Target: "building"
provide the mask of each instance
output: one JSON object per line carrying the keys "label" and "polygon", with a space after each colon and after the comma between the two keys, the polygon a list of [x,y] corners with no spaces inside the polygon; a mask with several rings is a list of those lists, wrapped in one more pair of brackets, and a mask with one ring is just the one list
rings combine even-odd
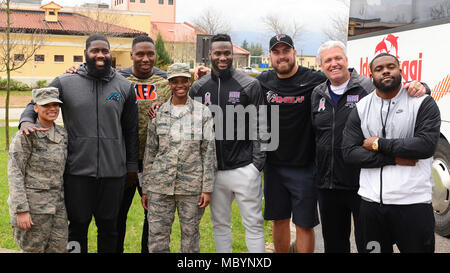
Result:
{"label": "building", "polygon": [[316,55],[297,55],[296,58],[297,64],[308,68],[316,70],[320,70],[320,58],[315,56]]}
{"label": "building", "polygon": [[173,62],[177,62],[188,63],[193,68],[195,64],[196,50],[196,40],[197,34],[204,34],[201,30],[194,26],[186,22],[182,23],[160,22],[151,22],[151,31],[149,36],[151,37],[156,41],[158,34],[161,34],[163,40],[165,45],[166,50],[168,51],[169,55]]}
{"label": "building", "polygon": [[111,8],[114,10],[131,11],[146,12],[150,12],[152,17],[152,21],[159,22],[163,22],[176,23],[176,0],[111,0]]}
{"label": "building", "polygon": [[[316,70],[320,70],[320,58],[314,55],[297,55],[296,57],[296,61],[297,65],[299,65],[312,69]],[[268,55],[264,55],[263,57],[262,55],[262,63],[265,64],[269,64],[270,67],[271,65],[270,57]]]}
{"label": "building", "polygon": [[234,44],[233,45],[233,64],[235,68],[241,68],[250,66],[250,52]]}
{"label": "building", "polygon": [[42,0],[12,0],[9,2],[14,3],[21,3],[32,4],[41,5]]}
{"label": "building", "polygon": [[[50,81],[55,77],[63,73],[70,67],[84,62],[85,41],[90,34],[99,32],[105,34],[110,42],[113,67],[126,67],[132,64],[130,57],[131,44],[134,37],[146,33],[142,31],[99,21],[79,13],[62,11],[62,7],[53,2],[51,2],[37,9],[11,9],[12,23],[12,29],[11,38],[12,42],[18,45],[18,49],[13,54],[15,63],[24,61],[25,55],[19,48],[32,42],[41,45],[30,60],[19,70],[12,72],[12,77],[23,82],[30,84],[43,79]],[[0,11],[0,30],[6,28],[6,11]],[[4,43],[5,38],[2,32],[2,36],[0,43]],[[4,72],[0,76],[5,77]]]}

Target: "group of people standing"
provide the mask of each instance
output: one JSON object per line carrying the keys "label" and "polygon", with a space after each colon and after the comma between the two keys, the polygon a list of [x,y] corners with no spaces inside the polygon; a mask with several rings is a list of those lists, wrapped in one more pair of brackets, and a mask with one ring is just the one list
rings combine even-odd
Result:
{"label": "group of people standing", "polygon": [[[296,228],[296,251],[313,253],[315,245],[314,227],[319,224],[318,203],[326,252],[350,252],[351,214],[354,220],[358,252],[367,252],[369,242],[378,242],[383,252],[391,252],[394,242],[404,252],[434,252],[434,220],[431,205],[431,160],[439,135],[440,120],[438,108],[421,83],[413,82],[402,85],[399,61],[390,54],[377,55],[370,65],[372,81],[348,67],[345,44],[335,41],[326,42],[319,49],[322,73],[297,65],[294,43],[288,35],[280,34],[270,38],[269,49],[273,70],[265,71],[255,79],[234,68],[232,40],[227,34],[218,34],[211,38],[210,54],[211,70],[201,67],[196,70],[197,80],[192,84],[188,64],[172,64],[166,73],[154,67],[156,55],[153,40],[146,36],[135,37],[130,55],[134,65],[116,72],[112,67],[109,41],[101,35],[92,35],[86,40],[85,63],[56,78],[48,88],[33,90],[33,102],[28,105],[20,120],[20,130],[11,143],[9,163],[10,211],[15,241],[23,252],[66,252],[68,242],[78,242],[81,252],[87,252],[87,231],[93,215],[98,229],[98,252],[123,252],[127,214],[137,187],[145,213],[141,253],[169,252],[170,235],[175,212],[179,214],[181,233],[181,252],[200,252],[199,226],[205,207],[209,205],[216,251],[222,253],[232,252],[231,206],[235,199],[242,218],[248,252],[265,253],[264,219],[273,221],[273,239],[275,252],[289,252],[291,218]],[[227,113],[233,106],[268,106],[267,122],[246,118],[242,129],[236,115]],[[278,129],[279,142],[276,149],[265,150],[262,136],[249,137],[252,123]],[[53,124],[62,107],[64,128]],[[264,192],[260,173],[264,171]],[[240,129],[245,132],[242,139],[237,133]]]}

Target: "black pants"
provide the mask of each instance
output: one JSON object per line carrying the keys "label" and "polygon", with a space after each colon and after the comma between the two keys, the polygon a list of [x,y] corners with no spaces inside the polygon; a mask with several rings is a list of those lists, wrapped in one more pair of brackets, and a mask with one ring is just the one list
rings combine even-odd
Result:
{"label": "black pants", "polygon": [[324,242],[325,253],[350,253],[351,216],[353,215],[354,229],[355,239],[358,251],[359,253],[363,251],[361,242],[361,238],[358,217],[361,198],[357,193],[357,191],[343,190],[332,190],[322,189],[317,192],[319,192],[318,197],[321,221],[322,225],[322,231]]}
{"label": "black pants", "polygon": [[401,253],[410,253],[433,253],[435,248],[435,240],[434,229],[435,223],[432,205],[428,204],[394,205],[381,205],[378,203],[362,200],[360,210],[360,219],[363,243],[367,252],[393,253],[393,244],[396,244]]}
{"label": "black pants", "polygon": [[[120,209],[118,219],[118,227],[119,237],[117,243],[117,253],[123,253],[124,249],[124,242],[126,231],[127,214],[132,203],[135,193],[137,187],[140,196],[142,196],[142,189],[139,185],[138,179],[134,185],[124,189],[124,194],[122,203]],[[141,240],[141,253],[148,253],[148,229],[147,212],[148,211],[144,210],[144,219],[142,235]]]}
{"label": "black pants", "polygon": [[123,195],[123,189],[125,181],[125,177],[115,178],[101,178],[97,179],[92,177],[65,175],[64,180],[65,201],[69,223],[69,242],[79,242],[81,253],[87,253],[87,239],[88,229],[93,215],[98,230],[97,239],[97,243],[98,253],[112,253],[116,252],[118,234],[117,229],[117,218]]}

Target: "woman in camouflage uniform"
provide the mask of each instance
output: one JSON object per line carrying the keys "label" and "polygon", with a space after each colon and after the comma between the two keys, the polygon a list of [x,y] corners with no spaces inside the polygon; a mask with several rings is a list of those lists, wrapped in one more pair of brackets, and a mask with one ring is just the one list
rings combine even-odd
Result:
{"label": "woman in camouflage uniform", "polygon": [[156,118],[149,122],[143,165],[143,192],[142,201],[144,208],[148,209],[149,237],[148,245],[150,253],[159,252],[170,252],[169,244],[172,225],[176,210],[178,210],[181,232],[181,253],[198,253],[200,249],[200,239],[199,224],[205,208],[209,204],[216,171],[216,157],[212,115],[207,106],[195,101],[188,97],[191,77],[188,64],[173,64],[168,69],[168,80],[172,93],[172,97],[158,109]]}
{"label": "woman in camouflage uniform", "polygon": [[59,93],[57,88],[43,88],[33,90],[33,100],[36,104],[33,109],[38,113],[38,125],[47,130],[28,135],[16,134],[12,140],[9,153],[8,170],[8,177],[10,193],[8,200],[10,210],[11,222],[15,242],[23,252],[53,253],[67,252],[68,229],[66,209],[64,204],[63,175],[67,154],[67,133],[64,128],[53,123],[59,115],[60,107]]}

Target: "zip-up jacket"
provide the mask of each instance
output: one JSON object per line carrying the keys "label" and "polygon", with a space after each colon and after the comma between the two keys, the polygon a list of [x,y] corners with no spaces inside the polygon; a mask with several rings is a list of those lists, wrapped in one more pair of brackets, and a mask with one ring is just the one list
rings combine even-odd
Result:
{"label": "zip-up jacket", "polygon": [[[432,159],[440,134],[440,112],[433,98],[427,95],[418,98],[409,96],[405,89],[401,89],[395,97],[389,100],[381,99],[374,91],[359,102],[350,114],[343,133],[343,150],[344,160],[348,163],[362,168],[360,175],[360,188],[358,192],[364,199],[382,204],[390,204],[401,205],[431,202],[431,197],[433,183],[432,178]],[[377,152],[367,150],[362,146],[364,139],[375,136],[379,137]],[[418,160],[415,167],[396,165],[395,157]]]}
{"label": "zip-up jacket", "polygon": [[319,85],[313,90],[312,97],[312,120],[315,133],[315,141],[316,145],[315,160],[317,170],[315,178],[317,187],[323,189],[358,190],[360,169],[352,165],[346,164],[343,159],[341,150],[342,140],[342,134],[348,117],[350,113],[355,107],[356,103],[375,89],[369,78],[359,75],[354,69],[350,68],[349,70],[351,74],[348,84],[344,93],[340,98],[336,106],[332,101],[329,90],[330,82],[329,80]]}
{"label": "zip-up jacket", "polygon": [[[245,119],[244,125],[245,133],[245,138],[238,138],[238,115],[233,113],[233,120],[227,120],[227,108],[230,110],[237,110],[232,106],[237,106],[241,105],[245,108],[250,105],[254,105],[258,111],[260,105],[264,104],[260,85],[258,81],[242,72],[233,68],[217,77],[214,73],[210,73],[194,83],[191,88],[189,94],[191,98],[198,100],[209,107],[214,116],[216,141],[216,151],[218,166],[218,170],[227,170],[239,168],[247,165],[253,163],[258,170],[262,170],[265,162],[265,152],[261,151],[261,142],[258,138],[251,140],[249,133],[250,124],[256,124],[257,118],[250,120],[249,115]],[[216,107],[218,105],[222,112],[222,117],[218,115]],[[227,128],[227,122],[233,122],[234,128]],[[232,139],[227,138],[227,130],[229,129],[228,136],[233,129]],[[239,127],[240,130],[244,129]]]}
{"label": "zip-up jacket", "polygon": [[[77,74],[64,74],[55,78],[50,85],[59,89],[60,100],[63,101],[62,110],[64,126],[68,133],[68,155],[65,173],[75,175],[101,178],[108,177],[122,177],[128,172],[136,172],[138,168],[138,141],[136,96],[133,85],[112,68],[110,74],[98,79],[89,75],[84,64],[78,68]],[[33,104],[29,103],[19,122],[27,121],[34,122],[37,116],[33,109]]]}

